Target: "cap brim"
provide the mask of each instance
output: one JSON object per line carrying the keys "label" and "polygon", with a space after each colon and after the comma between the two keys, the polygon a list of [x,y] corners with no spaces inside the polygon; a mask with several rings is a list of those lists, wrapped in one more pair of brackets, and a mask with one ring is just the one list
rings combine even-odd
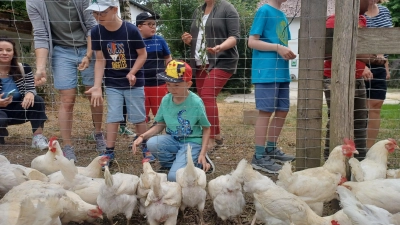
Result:
{"label": "cap brim", "polygon": [[97,4],[93,4],[91,5],[86,9],[85,10],[85,11],[88,10],[100,12],[101,12],[106,10],[110,7],[112,6],[102,6]]}
{"label": "cap brim", "polygon": [[158,78],[163,80],[167,82],[173,83],[177,83],[184,82],[184,80],[183,79],[179,79],[173,78],[169,76],[166,76],[168,75],[164,72],[160,72],[162,73],[158,73],[157,76]]}

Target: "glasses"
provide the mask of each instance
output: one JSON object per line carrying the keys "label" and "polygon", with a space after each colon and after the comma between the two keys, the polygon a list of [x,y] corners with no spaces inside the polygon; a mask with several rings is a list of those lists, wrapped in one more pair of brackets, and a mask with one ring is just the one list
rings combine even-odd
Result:
{"label": "glasses", "polygon": [[156,23],[144,23],[141,25],[146,25],[150,27],[151,28],[152,28],[156,27]]}
{"label": "glasses", "polygon": [[103,17],[107,15],[106,14],[114,7],[109,7],[109,8],[105,10],[100,12],[98,11],[93,11],[93,15],[95,16],[99,16]]}

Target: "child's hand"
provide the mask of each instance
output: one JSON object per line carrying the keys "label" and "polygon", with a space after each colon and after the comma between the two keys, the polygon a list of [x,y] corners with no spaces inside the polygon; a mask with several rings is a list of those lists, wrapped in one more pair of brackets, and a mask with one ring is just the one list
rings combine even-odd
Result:
{"label": "child's hand", "polygon": [[143,142],[143,138],[144,137],[140,136],[133,142],[132,147],[132,151],[134,155],[137,151],[137,147]]}
{"label": "child's hand", "polygon": [[91,87],[88,91],[84,92],[86,93],[84,94],[91,95],[90,99],[91,103],[94,107],[100,106],[102,103],[103,102],[102,91],[100,87]]}
{"label": "child's hand", "polygon": [[277,44],[277,52],[280,56],[286,60],[288,60],[296,58],[296,56],[288,47]]}
{"label": "child's hand", "polygon": [[128,73],[126,76],[130,84],[130,86],[134,86],[136,82],[136,76],[134,74]]}
{"label": "child's hand", "polygon": [[206,161],[205,155],[200,154],[198,158],[198,163],[202,165],[203,170],[206,172],[211,168],[211,166],[208,162],[207,164],[207,159]]}
{"label": "child's hand", "polygon": [[184,43],[188,45],[190,45],[192,40],[192,38],[191,34],[190,34],[186,32],[181,36],[181,37]]}

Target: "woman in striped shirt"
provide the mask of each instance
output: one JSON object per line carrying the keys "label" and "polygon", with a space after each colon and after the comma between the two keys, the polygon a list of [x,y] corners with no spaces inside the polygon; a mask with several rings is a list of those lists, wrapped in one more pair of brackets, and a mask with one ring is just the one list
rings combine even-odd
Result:
{"label": "woman in striped shirt", "polygon": [[[384,65],[377,65],[371,64],[367,65],[370,69],[373,74],[373,80],[366,80],[367,100],[369,111],[368,117],[367,138],[367,147],[368,149],[374,144],[378,134],[380,125],[380,113],[382,105],[386,97],[386,93],[387,89],[386,79],[390,79],[389,66],[387,61]],[[369,8],[365,15],[367,19],[367,27],[370,28],[393,27],[392,20],[389,10],[385,7],[379,4],[386,2],[388,0],[370,0]],[[383,54],[380,55],[383,57]]]}
{"label": "woman in striped shirt", "polygon": [[33,135],[32,142],[32,148],[38,148],[42,150],[48,148],[47,139],[42,135],[44,123],[47,119],[45,112],[45,104],[43,98],[37,95],[35,90],[33,74],[30,66],[26,64],[22,64],[18,63],[18,58],[14,41],[6,37],[0,37],[0,145],[5,144],[4,137],[8,136],[8,132],[6,128],[9,125],[21,124],[30,121],[32,128]]}

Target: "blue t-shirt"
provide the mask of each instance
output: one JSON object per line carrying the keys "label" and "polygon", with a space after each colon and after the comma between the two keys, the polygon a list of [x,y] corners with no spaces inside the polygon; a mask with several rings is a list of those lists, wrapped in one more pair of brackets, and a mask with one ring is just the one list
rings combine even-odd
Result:
{"label": "blue t-shirt", "polygon": [[2,93],[4,93],[3,97],[1,98],[5,99],[8,93],[13,90],[15,89],[13,96],[13,102],[21,100],[22,96],[19,91],[16,84],[11,76],[6,78],[0,78],[0,79],[2,86]]}
{"label": "blue t-shirt", "polygon": [[162,122],[166,124],[166,133],[173,136],[177,140],[183,143],[192,142],[202,145],[202,133],[203,135],[202,127],[210,127],[211,125],[207,118],[204,104],[201,98],[189,90],[189,94],[183,103],[177,104],[174,103],[172,94],[170,93],[163,97],[161,104],[158,110],[157,114],[154,119],[158,122]]}
{"label": "blue t-shirt", "polygon": [[[259,35],[261,40],[265,42],[279,44],[288,47],[288,40],[290,40],[290,32],[286,15],[281,11],[265,3],[256,13],[251,30],[249,35]],[[290,82],[289,63],[288,61],[283,59],[276,51],[260,51],[253,48],[252,59],[252,83],[263,83],[286,82]]]}
{"label": "blue t-shirt", "polygon": [[165,81],[157,78],[156,74],[165,71],[165,61],[164,57],[171,54],[167,44],[163,37],[156,35],[152,36],[143,40],[146,46],[147,55],[147,59],[143,67],[144,68],[145,86],[156,86],[160,85],[165,84]]}
{"label": "blue t-shirt", "polygon": [[[134,25],[123,20],[122,26],[117,31],[108,31],[104,26],[100,25],[93,27],[91,31],[92,47],[93,51],[101,50],[106,60],[106,66],[104,74],[104,82],[106,87],[119,88],[131,88],[128,80],[126,76],[134,65],[138,55],[135,50],[145,48],[145,46],[138,28]],[[137,81],[133,87],[140,87],[144,86],[143,71],[139,70],[136,74]]]}

